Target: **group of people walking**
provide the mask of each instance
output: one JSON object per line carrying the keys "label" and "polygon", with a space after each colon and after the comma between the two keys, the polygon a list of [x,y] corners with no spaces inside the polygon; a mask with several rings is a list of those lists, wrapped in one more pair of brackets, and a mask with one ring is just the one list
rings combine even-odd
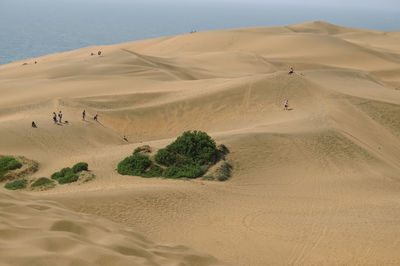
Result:
{"label": "group of people walking", "polygon": [[[53,111],[53,120],[55,124],[60,123],[62,123],[62,118],[63,116],[62,111],[59,111],[58,116],[55,111],[54,113]],[[86,121],[86,110],[83,110],[82,115],[82,120]],[[95,114],[93,118],[96,121],[98,121],[98,114]],[[67,121],[63,122],[66,123],[67,123]]]}
{"label": "group of people walking", "polygon": [[[54,124],[62,124],[63,115],[62,111],[59,111],[58,114],[55,112],[53,112],[53,120]],[[82,115],[82,120],[84,120],[85,122],[86,116],[86,110],[83,110]],[[98,122],[98,114],[96,114],[93,116],[93,120]],[[32,125],[31,123],[32,128],[37,128],[35,121],[32,121]],[[64,121],[64,123],[68,123],[68,121]]]}

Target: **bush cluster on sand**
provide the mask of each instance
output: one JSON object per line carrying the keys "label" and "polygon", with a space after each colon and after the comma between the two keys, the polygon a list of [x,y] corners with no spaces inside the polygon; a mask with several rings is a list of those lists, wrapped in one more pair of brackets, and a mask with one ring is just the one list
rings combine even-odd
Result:
{"label": "bush cluster on sand", "polygon": [[13,170],[18,169],[22,167],[22,165],[18,160],[13,157],[9,156],[1,156],[0,159],[0,182],[3,178],[4,174],[11,170]]}
{"label": "bush cluster on sand", "polygon": [[[20,178],[23,176],[37,170],[38,165],[35,161],[30,162],[30,161],[23,157],[17,157],[22,160],[20,162],[13,157],[9,156],[0,156],[0,181],[2,181],[1,177],[9,175],[8,171],[18,169],[20,168],[24,171],[17,170],[21,172],[15,173],[16,180],[9,182],[5,184],[5,188],[11,190],[23,189],[27,188],[30,183],[30,189],[34,189],[45,190],[50,189],[56,186],[56,181],[60,184],[72,183],[78,181],[78,179],[82,178],[82,182],[87,182],[93,179],[94,175],[88,171],[88,164],[85,162],[80,162],[76,164],[71,168],[67,167],[60,170],[61,171],[56,172],[51,175],[51,179],[44,177],[39,178],[35,180],[29,180],[25,178]],[[27,168],[25,166],[27,162],[31,164],[31,166]],[[22,161],[26,169],[22,168],[22,162]]]}
{"label": "bush cluster on sand", "polygon": [[[125,175],[129,175],[147,177],[184,178],[196,178],[201,176],[223,156],[220,156],[221,151],[218,150],[215,142],[207,133],[200,131],[186,131],[173,142],[164,148],[157,151],[153,159],[147,155],[140,153],[141,149],[135,149],[133,155],[126,158],[118,164],[118,173]],[[226,146],[223,147],[227,150]]]}
{"label": "bush cluster on sand", "polygon": [[56,172],[51,175],[51,179],[57,180],[56,181],[60,184],[65,184],[74,182],[78,181],[79,177],[79,173],[83,171],[87,171],[88,169],[88,164],[84,162],[80,162],[80,163],[75,164],[72,168],[68,167],[62,169],[58,172]]}
{"label": "bush cluster on sand", "polygon": [[80,162],[76,164],[72,167],[72,169],[74,173],[78,173],[82,171],[87,171],[88,169],[88,164],[85,162]]}
{"label": "bush cluster on sand", "polygon": [[128,175],[139,176],[145,174],[147,169],[151,166],[152,162],[149,158],[148,156],[139,153],[135,153],[131,156],[127,157],[122,161],[118,164],[118,172],[123,175]]}
{"label": "bush cluster on sand", "polygon": [[5,184],[5,188],[11,190],[25,189],[27,185],[27,179],[23,178],[22,178],[11,182],[9,182]]}

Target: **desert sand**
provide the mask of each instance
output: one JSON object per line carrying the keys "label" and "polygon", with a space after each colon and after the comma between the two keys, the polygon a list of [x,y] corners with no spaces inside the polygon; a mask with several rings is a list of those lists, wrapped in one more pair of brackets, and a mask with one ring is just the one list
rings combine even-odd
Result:
{"label": "desert sand", "polygon": [[[23,156],[38,161],[41,167],[32,177],[50,176],[56,170],[85,160],[97,178],[88,183],[63,185],[47,191],[7,192],[1,184],[0,195],[2,227],[0,231],[0,260],[7,265],[45,265],[45,257],[52,266],[56,257],[62,265],[146,265],[212,265],[222,263],[236,265],[400,265],[400,32],[383,32],[341,27],[318,21],[279,27],[263,27],[201,32],[108,46],[93,47],[16,62],[0,67],[0,154]],[[202,130],[230,149],[228,159],[234,167],[232,177],[226,182],[175,180],[121,176],[115,170],[118,163],[138,146],[147,144],[157,151],[187,130]],[[53,125],[51,113],[61,109],[69,125]],[[83,108],[88,113],[87,121],[80,120]],[[289,111],[282,110],[286,98],[289,102]],[[289,66],[294,66],[295,74],[288,75]],[[35,121],[39,128],[31,129],[31,121]],[[91,118],[99,114],[99,124]],[[126,135],[128,143],[121,138]]]}

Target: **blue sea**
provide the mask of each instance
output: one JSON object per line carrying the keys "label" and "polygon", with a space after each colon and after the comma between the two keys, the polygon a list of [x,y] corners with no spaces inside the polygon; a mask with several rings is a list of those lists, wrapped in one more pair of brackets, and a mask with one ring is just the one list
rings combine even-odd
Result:
{"label": "blue sea", "polygon": [[[315,2],[283,0],[284,1],[254,0],[243,1],[235,0],[202,0],[171,0],[167,1],[159,0],[6,0],[0,0],[0,65],[15,61],[79,48],[92,45],[103,45],[187,33],[193,30],[197,31],[227,29],[240,27],[285,25],[318,20],[322,20],[335,24],[345,26],[388,31],[400,30],[400,1],[387,0],[376,1],[377,5],[326,5]],[[370,0],[364,0],[368,3],[374,3]]]}

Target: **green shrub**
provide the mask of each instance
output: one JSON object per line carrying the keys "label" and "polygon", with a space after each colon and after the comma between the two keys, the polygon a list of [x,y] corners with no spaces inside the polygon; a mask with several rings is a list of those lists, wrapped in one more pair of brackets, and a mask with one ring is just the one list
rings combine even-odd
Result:
{"label": "green shrub", "polygon": [[61,168],[60,173],[63,177],[64,176],[71,174],[72,174],[75,172],[71,169],[73,168],[67,167],[62,169]]}
{"label": "green shrub", "polygon": [[123,175],[130,175],[139,176],[143,174],[145,174],[146,170],[150,167],[152,163],[148,156],[138,153],[134,154],[134,155],[127,157],[122,161],[118,164],[118,169],[117,167],[118,173],[119,173]]}
{"label": "green shrub", "polygon": [[26,188],[27,184],[27,180],[24,178],[23,178],[10,182],[6,183],[5,186],[6,189],[13,190],[23,189]]}
{"label": "green shrub", "polygon": [[0,158],[0,179],[7,171],[12,170],[14,170],[22,167],[22,164],[17,160],[13,157],[9,156],[3,156],[1,157]]}
{"label": "green shrub", "polygon": [[50,186],[54,185],[54,181],[50,179],[45,177],[42,177],[38,179],[30,186],[33,187]]}
{"label": "green shrub", "polygon": [[53,179],[57,180],[64,175],[60,172],[56,172],[51,175],[51,179]]}
{"label": "green shrub", "polygon": [[[182,178],[180,177],[195,178],[201,176],[206,172],[210,165],[215,164],[220,158],[220,152],[217,148],[214,140],[204,132],[198,131],[186,131],[179,137],[165,148],[158,150],[154,157],[155,162],[168,168],[165,169],[152,162],[148,156],[141,154],[141,152],[149,150],[147,145],[136,148],[132,156],[126,158],[118,164],[118,173],[125,175],[132,175],[146,177],[152,177],[161,176],[169,178]],[[224,152],[228,149],[223,145]]]}
{"label": "green shrub", "polygon": [[77,174],[73,173],[67,173],[67,174],[63,176],[58,179],[57,180],[59,184],[63,184],[75,182],[79,179],[79,176]]}
{"label": "green shrub", "polygon": [[146,174],[146,177],[159,177],[163,175],[164,169],[158,165],[152,164],[149,168]]}
{"label": "green shrub", "polygon": [[[62,184],[74,182],[78,180],[79,176],[73,172],[74,171],[70,168],[63,168],[60,172],[56,172],[51,175],[51,179],[57,180],[59,184]],[[67,170],[64,170],[65,169]]]}
{"label": "green shrub", "polygon": [[76,164],[72,167],[72,169],[74,173],[78,173],[85,170],[86,172],[88,169],[88,164],[85,162],[80,162]]}
{"label": "green shrub", "polygon": [[179,166],[173,165],[166,169],[166,170],[164,174],[165,177],[170,178],[182,178],[180,177],[195,178],[200,176],[205,172],[204,168],[198,165],[193,165]]}
{"label": "green shrub", "polygon": [[204,132],[198,131],[186,131],[172,143],[168,145],[165,149],[160,149],[154,157],[156,162],[160,164],[169,167],[164,171],[164,176],[170,178],[177,178],[182,177],[195,178],[203,174],[207,170],[208,166],[215,163],[218,157],[218,151],[214,140]]}
{"label": "green shrub", "polygon": [[173,164],[177,161],[177,157],[176,153],[171,152],[166,149],[159,149],[154,157],[154,158],[157,163],[167,166],[169,166]]}
{"label": "green shrub", "polygon": [[62,169],[58,172],[56,172],[51,175],[51,179],[53,179],[57,180],[59,184],[63,184],[75,182],[79,179],[79,175],[76,173],[78,173],[89,168],[88,167],[87,163],[81,162],[73,166],[73,168],[67,167]]}
{"label": "green shrub", "polygon": [[224,162],[218,169],[217,171],[218,175],[217,177],[218,181],[226,181],[231,175],[232,165],[230,163],[226,162]]}
{"label": "green shrub", "polygon": [[162,165],[169,166],[177,163],[177,160],[184,158],[185,161],[196,164],[201,165],[212,164],[216,162],[217,158],[217,150],[216,145],[214,140],[204,132],[200,131],[186,131],[172,143],[164,149],[160,149],[155,156],[155,160]]}

